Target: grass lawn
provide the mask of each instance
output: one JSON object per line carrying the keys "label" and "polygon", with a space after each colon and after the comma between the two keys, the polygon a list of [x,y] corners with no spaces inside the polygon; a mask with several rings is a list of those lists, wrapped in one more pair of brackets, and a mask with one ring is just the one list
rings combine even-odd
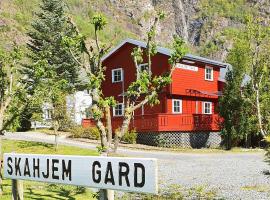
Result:
{"label": "grass lawn", "polygon": [[[89,199],[89,200],[93,199],[91,190],[83,187],[69,186],[68,185],[50,184],[38,182],[28,181],[24,181],[24,199],[29,200],[51,200],[55,199],[60,200],[80,200]],[[78,155],[98,155],[97,151],[85,149],[74,147],[62,146],[60,145],[58,150],[56,153],[53,145],[49,144],[35,142],[15,141],[7,140],[3,140],[3,152],[6,153],[10,152],[23,153],[48,154]],[[11,180],[5,179],[3,182],[4,191],[4,195],[0,197],[1,200],[11,200]]]}

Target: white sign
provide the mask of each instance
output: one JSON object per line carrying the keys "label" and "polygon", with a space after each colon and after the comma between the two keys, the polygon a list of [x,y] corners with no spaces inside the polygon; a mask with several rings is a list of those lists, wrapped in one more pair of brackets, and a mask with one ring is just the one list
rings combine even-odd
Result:
{"label": "white sign", "polygon": [[185,70],[198,71],[198,67],[189,65],[181,64],[182,63],[177,63],[176,66],[176,68],[184,69]]}
{"label": "white sign", "polygon": [[107,189],[157,194],[157,163],[156,159],[138,158],[101,157],[95,156],[75,156],[53,155],[23,154],[6,153],[4,155],[4,175],[6,178],[38,181],[45,182],[66,184]]}

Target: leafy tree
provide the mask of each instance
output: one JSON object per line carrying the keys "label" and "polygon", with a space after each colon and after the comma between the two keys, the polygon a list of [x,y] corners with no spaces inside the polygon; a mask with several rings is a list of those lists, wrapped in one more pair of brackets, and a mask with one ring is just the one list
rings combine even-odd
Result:
{"label": "leafy tree", "polygon": [[269,24],[267,24],[261,19],[255,16],[248,16],[247,20],[247,24],[243,32],[245,41],[248,45],[246,49],[247,54],[245,58],[246,60],[246,64],[247,72],[250,78],[250,83],[252,95],[244,97],[251,102],[256,112],[254,114],[257,119],[257,126],[260,134],[264,139],[268,133],[269,129],[269,113],[270,109],[267,103],[270,97],[269,89],[270,77],[270,62],[269,58],[270,48],[270,33]]}
{"label": "leafy tree", "polygon": [[[100,31],[102,31],[107,23],[106,19],[100,14],[95,15],[92,19],[95,31],[95,40],[94,45],[88,46],[83,36],[81,35],[75,40],[68,37],[65,38],[65,45],[71,48],[75,46],[77,47],[81,47],[82,52],[86,55],[88,63],[82,63],[78,62],[82,68],[86,70],[89,81],[88,89],[92,98],[92,104],[90,110],[97,127],[99,129],[101,136],[101,145],[100,150],[103,155],[108,155],[109,152],[117,150],[119,140],[128,130],[134,111],[146,104],[154,105],[159,103],[158,96],[159,92],[167,85],[171,82],[171,76],[176,64],[186,53],[186,48],[184,42],[181,38],[175,37],[174,44],[174,50],[169,61],[170,61],[171,69],[166,74],[158,76],[153,76],[152,71],[152,58],[157,52],[157,45],[155,41],[156,33],[156,27],[159,21],[164,18],[164,13],[160,12],[154,19],[147,35],[147,45],[145,50],[139,47],[133,49],[132,55],[136,69],[143,61],[143,55],[147,56],[147,61],[149,70],[141,72],[137,71],[137,80],[130,84],[126,92],[123,121],[122,125],[116,130],[114,140],[112,139],[111,110],[116,104],[116,100],[112,97],[104,97],[102,91],[102,83],[105,79],[104,73],[105,69],[101,59],[109,49],[111,45],[101,45],[98,36]],[[101,190],[100,197],[105,197],[111,200],[113,196],[109,191]],[[105,124],[103,121],[105,118]]]}
{"label": "leafy tree", "polygon": [[[5,51],[0,48],[0,162],[1,164],[2,150],[2,146],[1,135],[3,135],[3,131],[9,124],[13,122],[18,115],[19,111],[23,108],[23,104],[21,100],[24,98],[23,91],[23,86],[20,81],[21,77],[19,70],[20,66],[18,62],[19,62],[22,56],[21,50],[16,45],[13,50],[9,51]],[[0,196],[2,193],[2,177],[0,172]]]}
{"label": "leafy tree", "polygon": [[43,104],[45,102],[51,104],[53,108],[52,119],[52,123],[56,138],[56,148],[57,146],[57,142],[58,130],[61,125],[61,121],[66,114],[66,107],[63,102],[68,94],[72,93],[79,84],[78,77],[79,69],[77,63],[73,58],[74,57],[77,61],[81,60],[76,49],[72,49],[64,48],[62,44],[63,37],[67,36],[71,38],[77,37],[77,33],[74,26],[70,23],[68,18],[65,13],[65,3],[61,0],[42,0],[40,7],[40,11],[36,13],[36,17],[32,24],[32,29],[28,34],[30,38],[28,45],[29,52],[28,55],[31,64],[27,65],[23,71],[29,78],[27,83],[28,87],[28,91],[34,99],[41,99],[44,101],[34,100]]}
{"label": "leafy tree", "polygon": [[[227,60],[232,65],[232,69],[226,75],[227,84],[225,88],[224,95],[220,100],[220,115],[225,119],[222,125],[227,148],[230,149],[232,144],[232,139],[236,140],[245,139],[247,147],[248,140],[252,134],[257,134],[264,138],[265,138],[269,130],[269,107],[267,103],[270,97],[269,90],[269,65],[270,63],[268,58],[270,47],[269,48],[270,36],[269,27],[257,18],[252,16],[248,16],[244,27],[234,40],[234,46],[230,51]],[[243,85],[244,75],[248,75],[249,79],[245,78],[245,82]]]}

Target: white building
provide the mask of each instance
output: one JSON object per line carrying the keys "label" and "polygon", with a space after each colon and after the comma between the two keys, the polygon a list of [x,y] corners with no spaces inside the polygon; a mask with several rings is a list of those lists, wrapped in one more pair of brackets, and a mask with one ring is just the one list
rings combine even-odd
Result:
{"label": "white building", "polygon": [[[70,116],[71,120],[73,120],[76,124],[81,125],[82,119],[87,117],[87,110],[90,106],[92,102],[91,98],[88,92],[86,90],[84,91],[79,91],[67,97],[67,109]],[[42,128],[45,127],[51,127],[51,122],[53,109],[51,105],[49,103],[45,103],[42,109],[43,109],[43,121],[41,122],[36,122],[36,126],[34,121],[32,124],[32,127]]]}

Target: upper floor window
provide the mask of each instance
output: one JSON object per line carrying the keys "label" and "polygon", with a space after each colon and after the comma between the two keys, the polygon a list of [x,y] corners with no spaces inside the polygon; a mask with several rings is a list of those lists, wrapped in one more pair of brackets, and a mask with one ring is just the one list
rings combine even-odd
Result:
{"label": "upper floor window", "polygon": [[212,102],[203,102],[203,114],[212,114]]}
{"label": "upper floor window", "polygon": [[124,114],[124,104],[122,103],[120,103],[116,105],[113,109],[113,115],[116,116],[123,116]]}
{"label": "upper floor window", "polygon": [[141,72],[145,71],[148,72],[149,70],[148,63],[143,63],[145,64],[140,64],[139,67],[139,71]]}
{"label": "upper floor window", "polygon": [[123,80],[123,72],[122,68],[117,68],[119,69],[113,69],[112,72],[112,82],[114,83],[118,82],[122,82]]}
{"label": "upper floor window", "polygon": [[205,80],[213,81],[213,67],[206,66],[205,69]]}
{"label": "upper floor window", "polygon": [[182,100],[178,99],[173,99],[172,102],[172,113],[176,113],[177,114],[178,113],[182,113]]}

